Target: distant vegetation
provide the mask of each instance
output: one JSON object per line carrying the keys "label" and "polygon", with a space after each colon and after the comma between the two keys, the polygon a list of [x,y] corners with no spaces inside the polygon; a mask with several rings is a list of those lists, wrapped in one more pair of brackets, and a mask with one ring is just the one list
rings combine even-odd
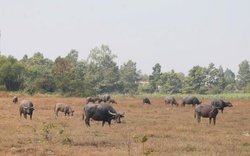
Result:
{"label": "distant vegetation", "polygon": [[65,58],[59,56],[53,61],[47,58],[44,58],[42,53],[38,52],[31,57],[24,55],[22,59],[18,60],[12,56],[0,56],[0,90],[5,91],[17,92],[30,95],[39,94],[47,94],[69,96],[75,96],[82,97],[99,95],[105,93],[119,94],[133,96],[144,94],[156,94],[160,95],[173,94],[188,94],[211,95],[217,96],[219,94],[228,95],[243,96],[239,93],[250,93],[250,70],[249,61],[244,60],[238,65],[239,69],[237,75],[229,69],[224,70],[221,66],[217,69],[212,62],[206,67],[202,67],[198,65],[189,70],[188,75],[181,73],[177,73],[173,70],[166,72],[161,72],[161,66],[158,62],[152,69],[152,74],[148,75],[141,73],[136,66],[136,62],[129,60],[119,67],[114,60],[117,56],[113,54],[107,45],[103,45],[99,48],[97,47],[91,50],[89,56],[84,60],[78,60],[78,51],[72,49]]}

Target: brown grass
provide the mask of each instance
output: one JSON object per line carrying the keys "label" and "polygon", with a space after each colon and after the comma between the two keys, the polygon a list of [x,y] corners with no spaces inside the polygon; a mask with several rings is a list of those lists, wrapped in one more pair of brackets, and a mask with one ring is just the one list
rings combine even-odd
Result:
{"label": "brown grass", "polygon": [[[66,155],[77,156],[81,155],[92,156],[100,155],[104,156],[129,155],[135,156],[142,155],[142,143],[134,141],[133,136],[135,135],[141,138],[146,135],[149,139],[144,144],[144,150],[151,150],[151,155],[159,156],[174,155],[210,155],[250,155],[250,147],[249,136],[243,135],[250,133],[250,127],[249,116],[250,108],[249,106],[250,100],[236,100],[232,101],[233,107],[225,109],[223,114],[219,113],[217,117],[217,125],[208,125],[208,119],[202,117],[201,124],[197,124],[197,122],[194,118],[194,112],[192,106],[186,106],[185,108],[172,106],[164,104],[164,100],[160,98],[151,98],[152,105],[142,105],[142,100],[138,98],[116,98],[118,105],[112,104],[118,113],[125,112],[125,116],[122,120],[122,124],[116,124],[113,120],[110,128],[106,122],[104,127],[101,126],[101,122],[94,121],[90,121],[91,127],[87,127],[82,119],[83,108],[85,104],[85,98],[78,98],[20,97],[19,101],[25,98],[30,100],[35,104],[35,109],[32,120],[19,119],[18,104],[12,104],[12,97],[1,97],[0,102],[0,155],[9,156],[7,155],[27,156]],[[71,105],[75,112],[74,117],[65,117],[63,113],[59,113],[58,119],[54,119],[54,105],[58,102],[63,102]],[[42,122],[53,123],[56,127],[50,130],[51,141],[42,142],[43,135],[40,133],[43,127]],[[60,135],[56,133],[60,128],[65,128],[65,132]],[[72,142],[63,143],[64,138],[69,138]],[[203,100],[203,103],[209,104],[211,100]]]}

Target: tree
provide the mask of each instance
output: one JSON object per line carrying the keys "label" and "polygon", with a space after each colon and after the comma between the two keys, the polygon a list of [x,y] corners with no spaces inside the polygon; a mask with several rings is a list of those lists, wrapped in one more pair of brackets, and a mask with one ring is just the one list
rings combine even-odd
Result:
{"label": "tree", "polygon": [[114,91],[114,88],[116,88],[117,81],[119,80],[119,69],[117,65],[114,61],[114,60],[117,56],[111,53],[111,51],[107,45],[102,45],[101,48],[97,48],[92,49],[88,57],[88,66],[86,74],[86,79],[95,89],[97,94],[101,94],[106,92],[110,92]]}
{"label": "tree", "polygon": [[171,72],[163,73],[160,78],[162,82],[160,91],[167,94],[175,94],[180,93],[180,89],[182,88],[182,84],[181,80],[175,72],[174,70],[169,71]]}
{"label": "tree", "polygon": [[206,73],[206,68],[199,66],[195,66],[190,70],[188,75],[184,81],[184,86],[182,90],[183,93],[188,94],[193,93],[204,94],[206,92],[205,87],[205,82],[207,74]]}
{"label": "tree", "polygon": [[124,93],[128,93],[132,94],[136,93],[136,92],[138,88],[139,75],[139,71],[137,71],[136,64],[131,60],[127,61],[129,62],[123,64],[120,68],[120,77],[119,84],[122,84]]}
{"label": "tree", "polygon": [[226,85],[225,80],[224,74],[222,66],[219,67],[219,69],[216,68],[213,63],[212,64],[211,62],[206,70],[206,75],[207,73],[205,83],[206,83],[207,91],[208,94],[218,94],[222,92],[223,92],[224,89]]}
{"label": "tree", "polygon": [[8,91],[16,91],[20,89],[23,83],[23,71],[25,70],[24,68],[14,57],[10,56],[6,57],[4,56],[0,56],[0,84],[5,86]]}
{"label": "tree", "polygon": [[239,65],[239,69],[237,79],[238,77],[238,83],[237,85],[239,89],[244,91],[245,92],[250,92],[250,90],[247,90],[247,88],[250,88],[249,85],[250,87],[250,66],[248,61],[246,60],[242,61]]}
{"label": "tree", "polygon": [[44,58],[43,54],[39,52],[37,52],[30,58],[29,59],[27,55],[24,55],[23,59],[20,61],[25,68],[26,70],[24,78],[25,81],[24,82],[25,91],[32,95],[36,92],[45,93],[50,92],[54,92],[56,87],[55,85],[54,78],[52,74],[53,61],[49,60],[51,59]]}
{"label": "tree", "polygon": [[69,60],[71,59],[63,58],[59,56],[60,57],[57,57],[54,63],[53,71],[53,75],[54,74],[57,87],[62,93],[70,93],[71,89],[70,82],[71,84],[72,79],[74,79],[73,74],[74,76],[74,68],[73,63]]}
{"label": "tree", "polygon": [[158,86],[159,88],[161,81],[160,83],[160,78],[162,74],[161,71],[161,66],[158,62],[153,68],[152,76],[151,74],[149,77],[149,82],[151,86],[152,90],[153,88],[152,92],[154,92],[158,91]]}
{"label": "tree", "polygon": [[76,65],[77,67],[78,59],[78,54],[79,52],[74,49],[72,49],[65,58],[66,59],[71,63],[71,65],[75,67]]}

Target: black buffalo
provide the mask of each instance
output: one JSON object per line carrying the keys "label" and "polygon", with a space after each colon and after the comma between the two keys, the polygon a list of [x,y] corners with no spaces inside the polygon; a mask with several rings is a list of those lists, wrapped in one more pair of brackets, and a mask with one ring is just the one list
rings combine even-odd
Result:
{"label": "black buffalo", "polygon": [[143,104],[151,104],[150,100],[148,99],[150,98],[144,98],[143,100]]}
{"label": "black buffalo", "polygon": [[212,105],[216,107],[220,110],[221,110],[221,113],[223,113],[224,108],[227,107],[232,107],[233,105],[229,102],[225,102],[221,99],[216,99],[212,101],[211,104]]}
{"label": "black buffalo", "polygon": [[207,105],[201,104],[196,106],[195,107],[195,113],[194,117],[198,116],[197,117],[198,124],[199,122],[200,124],[201,117],[208,118],[209,118],[209,122],[211,125],[211,120],[213,119],[214,126],[216,122],[216,117],[218,113],[218,109],[215,107],[211,105]]}
{"label": "black buffalo", "polygon": [[117,104],[117,103],[114,99],[110,99],[109,102],[109,104]]}
{"label": "black buffalo", "polygon": [[95,103],[97,100],[99,104],[101,99],[98,97],[87,97],[86,99],[86,103],[87,105],[90,101],[91,102]]}
{"label": "black buffalo", "polygon": [[165,98],[165,104],[171,104],[173,106],[174,105],[178,106],[179,105],[177,101],[176,101],[174,97],[168,96]]}
{"label": "black buffalo", "polygon": [[198,100],[195,96],[190,96],[183,98],[182,103],[183,108],[185,105],[186,104],[192,104],[193,106],[193,107],[197,104],[198,105],[202,103],[202,102]]}
{"label": "black buffalo", "polygon": [[62,103],[57,103],[55,106],[54,110],[55,112],[55,120],[58,116],[59,111],[64,112],[65,116],[68,115],[69,116],[73,116],[74,111],[69,105]]}
{"label": "black buffalo", "polygon": [[18,101],[18,97],[16,96],[14,96],[12,100],[15,105]]}
{"label": "black buffalo", "polygon": [[32,120],[32,115],[34,110],[35,110],[32,102],[31,102],[27,100],[22,100],[20,103],[19,107],[20,115],[20,119],[23,113],[25,119],[27,119],[27,115],[30,115],[30,119]]}
{"label": "black buffalo", "polygon": [[104,95],[100,98],[99,103],[103,101],[105,103],[109,101],[111,97],[110,96],[109,94],[106,94]]}
{"label": "black buffalo", "polygon": [[87,126],[90,126],[90,121],[89,123],[90,118],[97,121],[102,121],[102,126],[104,126],[105,122],[108,122],[109,126],[111,125],[111,120],[114,119],[117,123],[121,123],[121,122],[120,118],[124,117],[124,112],[123,114],[119,114],[115,111],[113,107],[107,104],[87,104],[83,109],[84,113],[83,113],[83,118],[82,118],[84,121],[84,114],[85,114],[86,117],[85,122]]}

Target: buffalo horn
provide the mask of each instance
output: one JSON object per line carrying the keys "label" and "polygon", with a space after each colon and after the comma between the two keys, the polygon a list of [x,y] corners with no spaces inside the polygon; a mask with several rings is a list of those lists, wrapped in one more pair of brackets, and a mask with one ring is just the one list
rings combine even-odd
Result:
{"label": "buffalo horn", "polygon": [[115,117],[116,113],[113,113],[109,111],[111,110],[107,111],[112,115],[114,115]]}

